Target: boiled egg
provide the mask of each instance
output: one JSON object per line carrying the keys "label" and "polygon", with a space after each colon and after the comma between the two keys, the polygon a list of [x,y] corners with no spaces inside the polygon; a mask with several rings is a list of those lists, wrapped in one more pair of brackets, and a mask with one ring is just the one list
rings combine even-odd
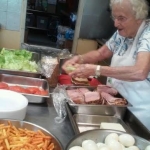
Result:
{"label": "boiled egg", "polygon": [[78,146],[74,146],[69,149],[70,150],[84,150],[82,147]]}
{"label": "boiled egg", "polygon": [[125,147],[125,146],[120,143],[120,144],[123,150]]}
{"label": "boiled egg", "polygon": [[82,142],[82,146],[84,150],[99,150],[97,145],[96,144],[93,140],[86,140]]}
{"label": "boiled egg", "polygon": [[97,145],[99,149],[107,145],[105,144],[100,142],[98,143],[97,144]]}
{"label": "boiled egg", "polygon": [[107,143],[112,139],[116,140],[117,142],[119,138],[118,134],[114,133],[110,133],[107,137],[106,135],[105,142],[105,144],[109,144]]}
{"label": "boiled egg", "polygon": [[150,150],[150,145],[149,145],[144,149],[146,150]]}
{"label": "boiled egg", "polygon": [[117,141],[113,139],[112,139],[109,141],[108,142],[107,146],[112,150],[122,150],[122,148],[121,144]]}
{"label": "boiled egg", "polygon": [[108,146],[104,146],[99,149],[100,150],[111,150]]}
{"label": "boiled egg", "polygon": [[134,137],[128,134],[123,134],[119,136],[119,142],[123,145],[129,147],[129,146],[133,146],[135,142],[135,139],[133,138]]}
{"label": "boiled egg", "polygon": [[141,150],[136,146],[131,146],[127,148],[131,149],[129,150]]}

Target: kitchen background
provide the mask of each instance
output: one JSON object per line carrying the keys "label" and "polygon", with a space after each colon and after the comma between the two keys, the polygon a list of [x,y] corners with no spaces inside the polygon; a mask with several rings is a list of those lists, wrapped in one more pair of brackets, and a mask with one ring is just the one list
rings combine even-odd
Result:
{"label": "kitchen background", "polygon": [[[109,0],[97,0],[93,1],[89,0],[80,0],[78,4],[77,0],[76,3],[72,0],[68,1],[62,0],[50,0],[46,1],[28,0],[0,0],[0,22],[1,26],[0,35],[0,47],[14,48],[19,49],[22,43],[34,44],[38,45],[42,45],[55,47],[57,39],[57,31],[54,29],[57,23],[64,27],[68,27],[74,30],[75,29],[74,39],[75,43],[80,39],[78,38],[93,40],[103,38],[108,38],[112,34],[114,30],[112,22],[110,18],[110,13],[108,9]],[[76,22],[76,29],[73,23],[70,18],[78,15]],[[40,6],[41,4],[36,2],[44,2],[45,10]],[[72,45],[72,40],[67,40],[68,44]],[[74,48],[78,45],[75,44]],[[43,24],[39,24],[43,21]],[[73,1],[75,3],[72,5]]]}
{"label": "kitchen background", "polygon": [[[64,48],[68,48],[71,52],[76,53],[84,53],[104,44],[107,39],[114,33],[115,29],[113,25],[113,22],[110,17],[111,15],[109,8],[109,0],[55,0],[0,0],[0,23],[1,27],[0,34],[0,47],[6,47],[12,49],[18,49],[21,47],[21,43],[33,44],[51,47]],[[66,38],[63,33],[57,33],[67,28],[70,31]],[[58,25],[64,28],[59,28],[58,32]],[[98,46],[97,40],[99,44]]]}

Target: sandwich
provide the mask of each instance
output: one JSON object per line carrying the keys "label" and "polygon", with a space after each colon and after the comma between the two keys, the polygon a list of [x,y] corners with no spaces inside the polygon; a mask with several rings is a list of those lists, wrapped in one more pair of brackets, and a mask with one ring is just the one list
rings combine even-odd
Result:
{"label": "sandwich", "polygon": [[70,73],[75,70],[76,70],[75,66],[71,65],[68,65],[65,69],[66,73]]}
{"label": "sandwich", "polygon": [[75,77],[76,78],[72,78],[71,80],[73,84],[78,85],[89,85],[89,82],[87,78],[83,78]]}

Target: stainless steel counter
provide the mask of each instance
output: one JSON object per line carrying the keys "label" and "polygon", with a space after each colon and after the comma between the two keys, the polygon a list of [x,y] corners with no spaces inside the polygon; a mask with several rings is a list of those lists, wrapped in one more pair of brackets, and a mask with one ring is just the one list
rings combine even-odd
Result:
{"label": "stainless steel counter", "polygon": [[[55,117],[57,117],[57,115],[54,107],[52,103],[51,99],[47,99],[45,103],[39,104],[29,104],[28,107],[26,116],[25,121],[28,121],[36,124],[43,127],[52,133],[61,143],[64,148],[65,148],[68,142],[73,138],[75,134],[68,116],[67,117],[64,122],[60,123],[61,124],[55,123]],[[149,140],[150,138],[150,115],[148,112],[149,111],[148,109],[130,108],[129,108],[126,114],[125,123],[135,129],[134,131],[137,132],[137,135],[141,136],[145,133],[146,137],[145,138]],[[144,130],[140,130],[141,126],[145,127],[144,128]],[[131,113],[138,118],[136,120]]]}
{"label": "stainless steel counter", "polygon": [[68,117],[66,118],[64,122],[59,124],[54,122],[56,121],[53,119],[57,116],[56,112],[50,99],[48,99],[45,103],[39,104],[29,104],[27,109],[27,113],[26,116],[25,121],[28,121],[36,124],[45,128],[46,129],[56,137],[61,143],[64,148],[65,148],[68,142],[73,138],[74,134],[75,134],[73,130],[70,122]]}

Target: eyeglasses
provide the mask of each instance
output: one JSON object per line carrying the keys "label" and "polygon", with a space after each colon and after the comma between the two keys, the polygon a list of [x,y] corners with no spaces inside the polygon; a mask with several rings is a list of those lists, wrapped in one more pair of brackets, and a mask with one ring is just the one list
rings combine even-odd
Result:
{"label": "eyeglasses", "polygon": [[111,17],[114,22],[116,20],[122,23],[128,20],[128,18],[121,16],[116,17],[112,16]]}

